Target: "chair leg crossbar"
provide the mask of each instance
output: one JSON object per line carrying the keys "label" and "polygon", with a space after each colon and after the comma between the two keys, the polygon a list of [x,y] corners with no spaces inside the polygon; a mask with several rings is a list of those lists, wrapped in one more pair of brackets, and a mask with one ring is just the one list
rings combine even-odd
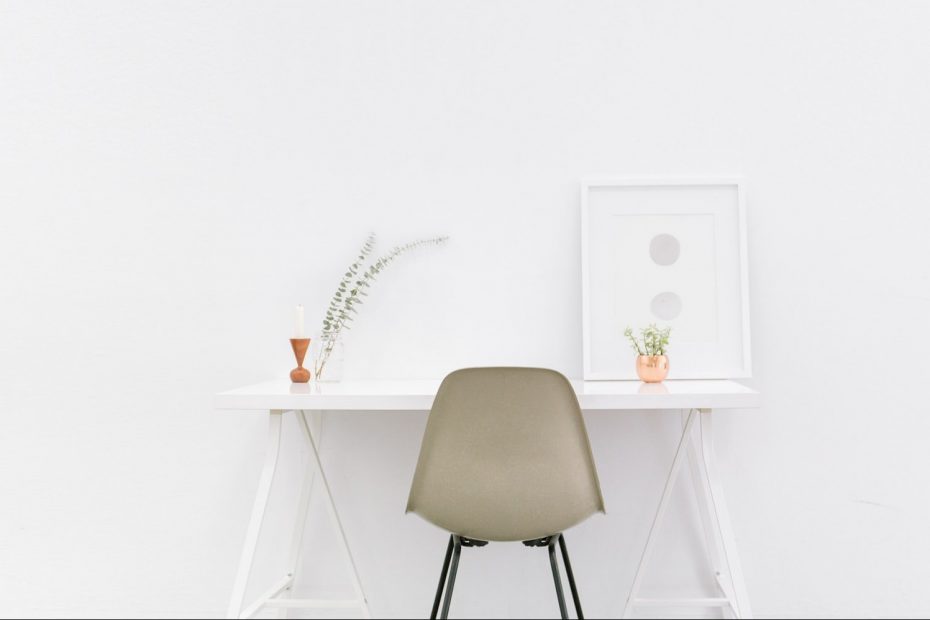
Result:
{"label": "chair leg crossbar", "polygon": [[[561,533],[551,536],[522,542],[526,547],[546,547],[548,552],[561,618],[567,620],[568,615],[558,563],[556,545],[560,549],[563,563],[568,579],[576,614],[579,619],[584,619],[580,600],[564,537]],[[459,563],[462,547],[485,547],[487,542],[452,535],[449,540],[431,613],[430,620],[435,620],[442,605],[440,618],[447,619]]]}

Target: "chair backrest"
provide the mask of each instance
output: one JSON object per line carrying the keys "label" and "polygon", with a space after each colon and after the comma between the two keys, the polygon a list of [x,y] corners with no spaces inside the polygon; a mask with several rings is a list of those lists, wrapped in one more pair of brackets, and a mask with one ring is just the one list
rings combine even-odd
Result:
{"label": "chair backrest", "polygon": [[432,406],[406,510],[415,513],[450,532],[468,538],[489,541],[530,540],[556,534],[598,512],[604,512],[604,504],[586,430],[575,392],[567,379],[556,371],[537,368],[498,367],[461,369],[450,374],[443,381]]}

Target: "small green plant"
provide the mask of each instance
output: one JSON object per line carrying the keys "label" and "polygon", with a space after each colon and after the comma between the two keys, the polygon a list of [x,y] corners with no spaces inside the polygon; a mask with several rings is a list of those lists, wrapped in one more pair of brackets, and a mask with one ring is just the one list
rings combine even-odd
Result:
{"label": "small green plant", "polygon": [[632,328],[627,327],[624,334],[630,342],[632,347],[637,354],[643,356],[656,356],[665,355],[668,347],[671,327],[667,327],[663,329],[658,328],[654,323],[644,329],[641,329],[639,338],[635,335]]}

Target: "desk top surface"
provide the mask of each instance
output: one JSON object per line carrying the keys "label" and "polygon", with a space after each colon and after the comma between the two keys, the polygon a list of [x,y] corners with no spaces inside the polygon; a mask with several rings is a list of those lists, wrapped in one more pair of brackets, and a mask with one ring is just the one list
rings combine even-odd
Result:
{"label": "desk top surface", "polygon": [[[294,384],[287,380],[275,380],[219,393],[215,397],[216,409],[234,410],[421,411],[429,411],[441,380],[355,380],[302,384]],[[681,409],[747,409],[760,407],[761,397],[757,391],[731,380],[668,380],[660,384],[647,384],[636,381],[590,381],[572,380],[582,409],[607,411]]]}

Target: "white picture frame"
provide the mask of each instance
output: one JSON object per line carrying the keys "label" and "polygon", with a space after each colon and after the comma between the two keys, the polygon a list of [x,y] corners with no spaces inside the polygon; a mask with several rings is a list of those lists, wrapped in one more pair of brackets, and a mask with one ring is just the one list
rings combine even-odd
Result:
{"label": "white picture frame", "polygon": [[635,354],[622,332],[627,325],[637,331],[651,323],[672,326],[669,379],[722,379],[751,377],[749,294],[744,182],[739,178],[653,178],[585,178],[581,184],[583,359],[585,380],[636,380]]}

